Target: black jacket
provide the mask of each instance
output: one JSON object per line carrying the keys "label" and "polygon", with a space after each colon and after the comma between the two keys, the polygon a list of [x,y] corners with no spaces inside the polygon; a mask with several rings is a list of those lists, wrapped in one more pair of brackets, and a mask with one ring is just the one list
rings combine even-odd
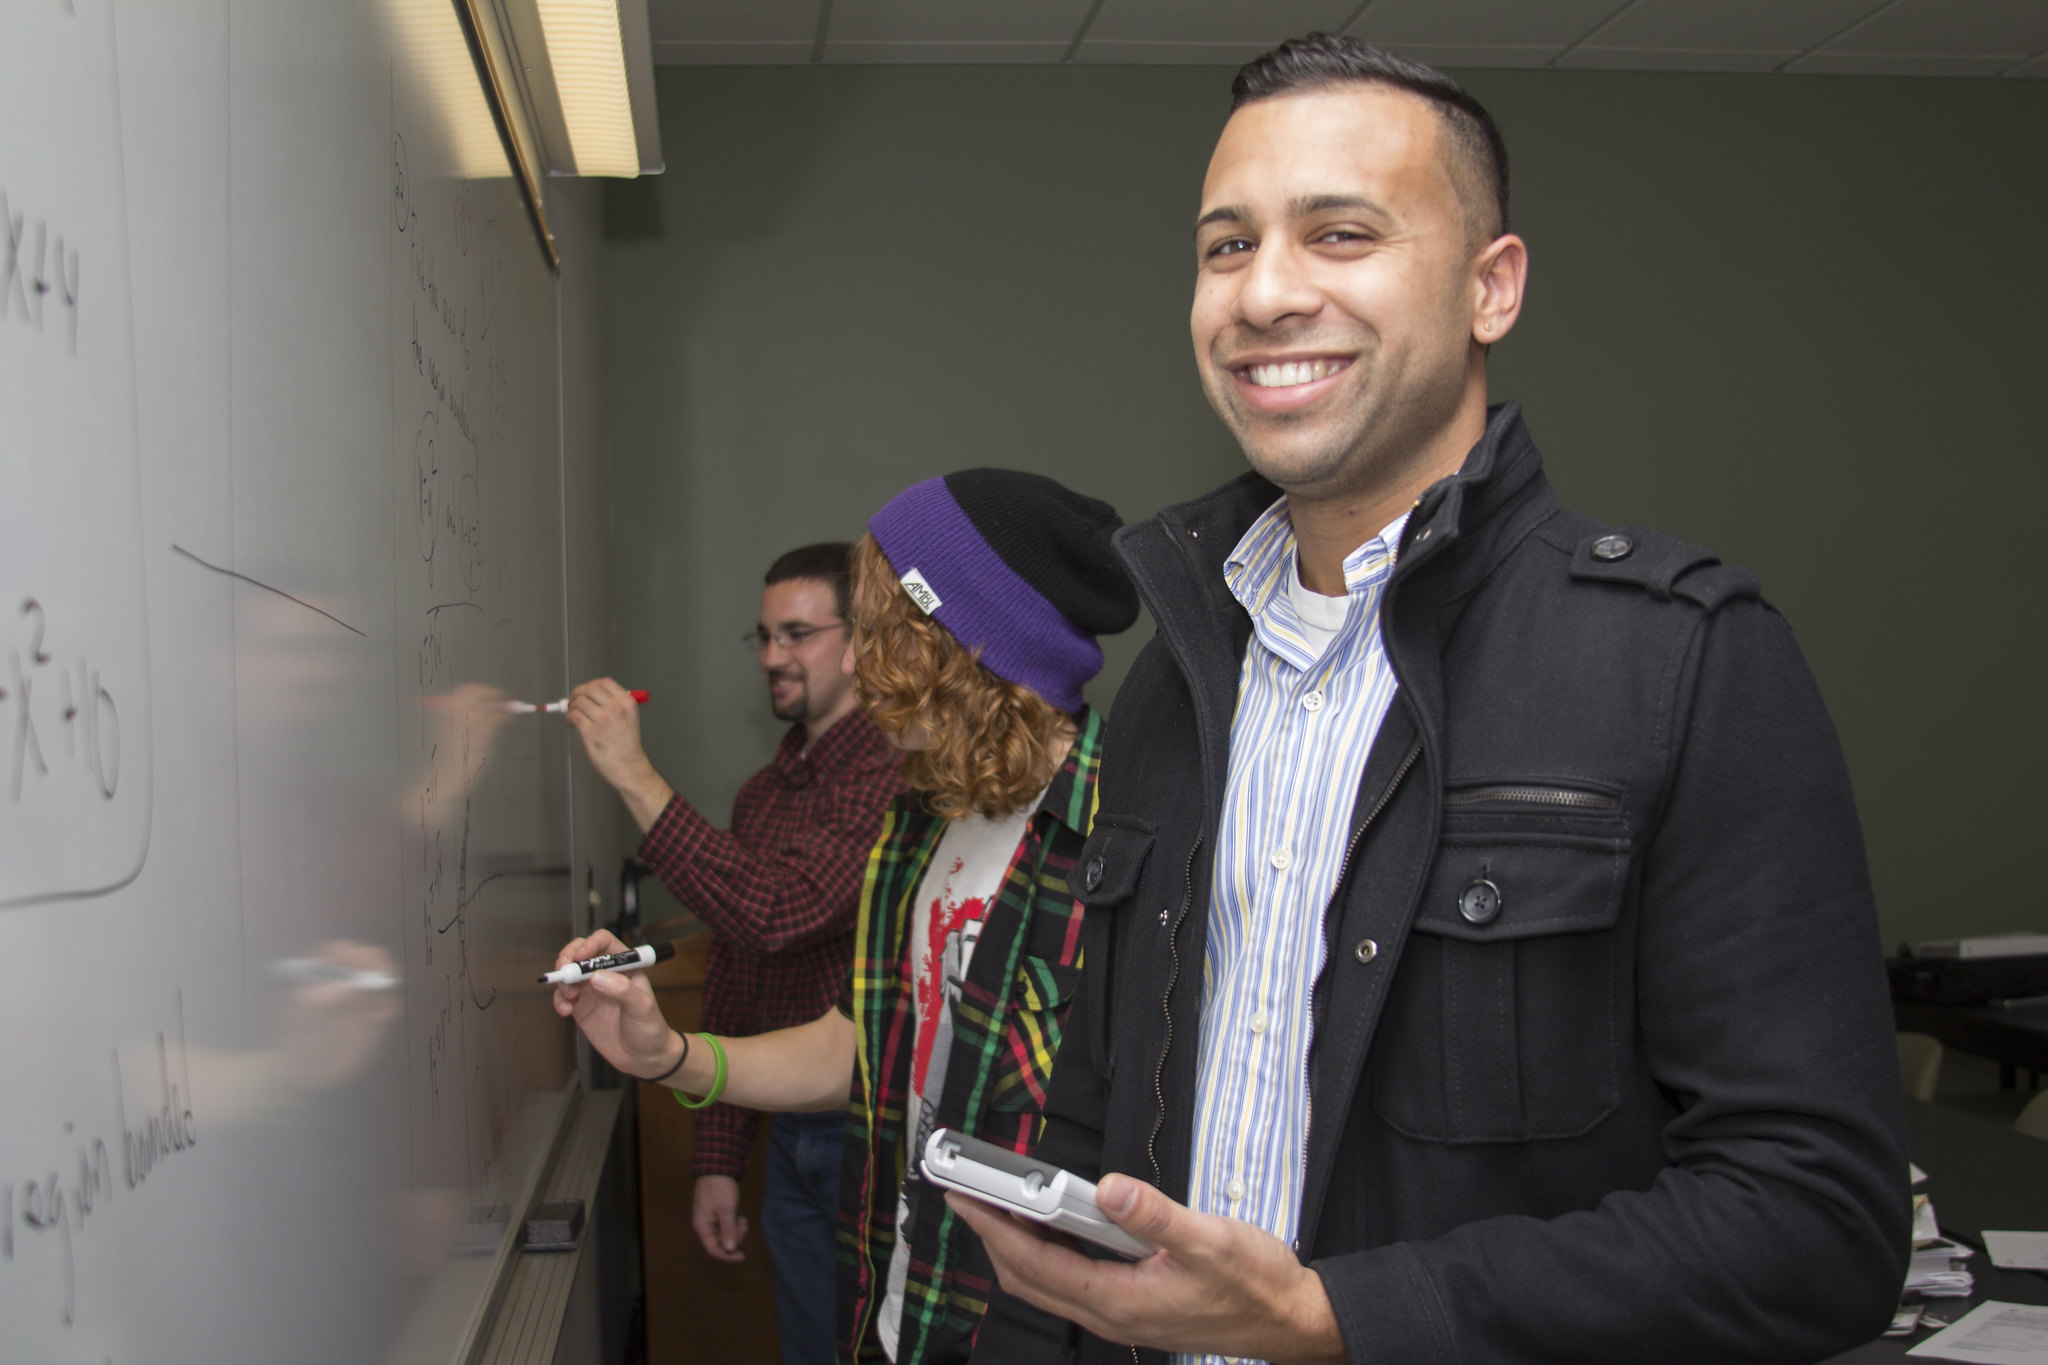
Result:
{"label": "black jacket", "polygon": [[[1503,405],[1461,470],[1418,501],[1383,603],[1382,635],[1400,687],[1357,788],[1351,861],[1325,917],[1326,965],[1318,983],[1300,1249],[1326,1285],[1354,1363],[1815,1360],[1878,1334],[1898,1300],[1909,1238],[1903,1103],[1870,886],[1847,774],[1829,718],[1790,631],[1743,572],[1651,531],[1610,531],[1558,507],[1516,405]],[[1189,1170],[1210,867],[1249,618],[1224,586],[1222,561],[1277,489],[1252,475],[1119,534],[1117,543],[1160,628],[1116,697],[1080,894],[1088,906],[1084,984],[1055,1070],[1038,1155],[1084,1174],[1131,1172],[1184,1200]],[[981,1331],[975,1361],[1130,1361],[1133,1356],[999,1294]]]}

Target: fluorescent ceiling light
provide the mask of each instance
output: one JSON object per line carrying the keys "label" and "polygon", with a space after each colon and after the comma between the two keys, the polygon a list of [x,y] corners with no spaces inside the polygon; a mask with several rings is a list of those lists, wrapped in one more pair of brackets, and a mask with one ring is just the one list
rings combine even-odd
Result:
{"label": "fluorescent ceiling light", "polygon": [[635,177],[640,171],[617,0],[537,0],[545,41],[577,175]]}
{"label": "fluorescent ceiling light", "polygon": [[512,174],[494,117],[481,85],[459,17],[448,0],[385,0],[381,10],[400,59],[413,72],[413,86],[424,98],[431,127],[408,129],[412,170],[429,176],[450,175],[466,179],[504,178]]}

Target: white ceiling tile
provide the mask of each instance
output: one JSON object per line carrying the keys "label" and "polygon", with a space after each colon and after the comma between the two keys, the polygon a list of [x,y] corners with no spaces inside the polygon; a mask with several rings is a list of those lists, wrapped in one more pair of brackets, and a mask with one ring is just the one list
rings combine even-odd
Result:
{"label": "white ceiling tile", "polygon": [[1640,48],[1583,46],[1570,51],[1556,62],[1559,68],[1646,71],[1741,72],[1770,72],[1801,55],[1798,50],[1772,51],[1719,51],[1701,48]]}
{"label": "white ceiling tile", "polygon": [[1069,41],[1050,42],[854,41],[838,42],[828,41],[823,58],[827,64],[880,64],[903,65],[936,64],[965,65],[1010,64],[1055,64],[1063,60]]}
{"label": "white ceiling tile", "polygon": [[1546,46],[1560,49],[1578,41],[1620,8],[1620,0],[1375,0],[1347,30],[1353,35],[1386,46],[1415,45],[1511,47]]}
{"label": "white ceiling tile", "polygon": [[801,64],[809,61],[814,43],[808,40],[801,42],[718,42],[656,41],[651,43],[653,64],[664,66]]}
{"label": "white ceiling tile", "polygon": [[1801,74],[1891,75],[1898,76],[1993,76],[2011,64],[2006,58],[1940,55],[1872,54],[1821,52],[1802,57],[1785,69]]}
{"label": "white ceiling tile", "polygon": [[1092,41],[1083,42],[1076,56],[1078,62],[1090,64],[1128,65],[1197,65],[1240,66],[1274,46],[1271,41],[1187,43],[1182,42]]}
{"label": "white ceiling tile", "polygon": [[1640,0],[1597,33],[1591,41],[1604,48],[1805,52],[1881,9],[1886,0]]}
{"label": "white ceiling tile", "polygon": [[1086,18],[1092,0],[833,0],[828,36],[830,42],[950,41],[955,42],[1044,42],[1060,44],[1062,54]]}
{"label": "white ceiling tile", "polygon": [[1195,43],[1233,42],[1254,44],[1254,55],[1286,39],[1342,25],[1355,11],[1360,0],[1106,0],[1087,36],[1092,40]]}
{"label": "white ceiling tile", "polygon": [[2048,50],[2048,4],[2041,0],[1905,0],[1880,13],[1827,45],[1825,51],[1863,53],[1990,55],[2036,56]]}
{"label": "white ceiling tile", "polygon": [[1532,68],[1545,66],[1566,49],[1559,46],[1441,45],[1389,44],[1390,49],[1401,55],[1437,68],[1501,68],[1505,67]]}
{"label": "white ceiling tile", "polygon": [[818,21],[820,0],[648,0],[650,37],[657,46],[665,42],[812,42]]}

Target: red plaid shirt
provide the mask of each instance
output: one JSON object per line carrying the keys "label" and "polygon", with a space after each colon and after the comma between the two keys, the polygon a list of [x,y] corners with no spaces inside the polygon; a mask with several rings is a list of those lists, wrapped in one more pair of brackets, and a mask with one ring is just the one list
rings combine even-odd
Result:
{"label": "red plaid shirt", "polygon": [[[887,805],[899,790],[898,754],[862,711],[856,710],[831,727],[805,754],[803,726],[792,726],[770,764],[749,779],[735,799],[731,832],[716,828],[679,796],[671,801],[645,837],[638,854],[679,901],[713,930],[704,983],[703,1029],[726,1036],[746,1036],[809,1022],[835,1006],[846,988],[864,870]],[[696,1116],[692,1175],[745,1175],[758,1112],[720,1103]]]}

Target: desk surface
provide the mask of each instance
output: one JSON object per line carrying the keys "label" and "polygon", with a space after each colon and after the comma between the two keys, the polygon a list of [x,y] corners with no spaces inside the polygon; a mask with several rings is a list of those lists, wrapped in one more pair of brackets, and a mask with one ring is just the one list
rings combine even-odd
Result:
{"label": "desk surface", "polygon": [[[1971,1299],[1931,1300],[1934,1309],[1954,1319],[1984,1300],[2048,1304],[2048,1278],[2033,1272],[2005,1271],[1992,1266],[1982,1251],[1981,1234],[1984,1229],[2048,1230],[2048,1143],[1974,1116],[1934,1104],[1908,1100],[1909,1142],[1913,1160],[1930,1175],[1925,1186],[1945,1234],[1976,1246],[1979,1254],[1969,1260],[1977,1288]],[[1827,1365],[1856,1365],[1904,1358],[1907,1350],[1931,1334],[1923,1330],[1905,1338],[1881,1339],[1832,1358]]]}

